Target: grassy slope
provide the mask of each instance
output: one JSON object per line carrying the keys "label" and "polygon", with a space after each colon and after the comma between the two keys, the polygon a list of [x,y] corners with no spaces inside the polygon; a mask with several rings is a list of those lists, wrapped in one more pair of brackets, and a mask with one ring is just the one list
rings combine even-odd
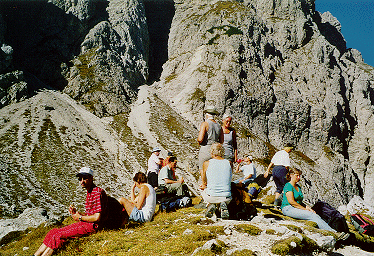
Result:
{"label": "grassy slope", "polygon": [[[132,223],[125,228],[117,230],[104,230],[90,236],[72,240],[65,244],[55,255],[178,255],[190,255],[198,248],[202,246],[208,241],[224,234],[224,226],[214,225],[213,221],[202,216],[205,210],[190,207],[168,213],[158,212],[155,216],[153,221],[141,225]],[[305,231],[331,235],[329,231],[322,231],[316,228],[314,223],[302,221],[296,221],[305,225],[301,228],[291,224],[283,225],[289,229],[302,234],[305,240],[301,241],[296,237],[292,236],[284,240],[273,229],[262,230],[248,222],[235,224],[235,228],[238,232],[247,233],[250,237],[249,239],[256,241],[256,237],[262,233],[270,235],[277,241],[273,245],[269,244],[272,253],[283,255],[290,253],[305,253],[313,251],[317,248],[315,242],[305,236]],[[10,239],[7,244],[0,249],[0,255],[29,255],[35,251],[42,242],[45,235],[52,227],[46,227],[42,224],[37,229],[30,229],[23,234],[18,234],[17,238]],[[374,237],[363,236],[354,231],[353,226],[349,226],[355,237],[350,243],[370,251],[374,242]],[[265,215],[286,220],[292,220],[291,218],[284,216],[278,211],[256,202],[257,209]],[[218,246],[211,250],[201,250],[195,255],[211,255],[224,254],[229,247],[223,242],[218,240]],[[232,255],[254,255],[252,251],[246,249],[241,251],[237,251]],[[299,245],[296,250],[289,245],[293,241]],[[64,221],[64,225],[71,224],[73,219],[69,218]],[[186,230],[193,230],[189,233],[185,233]],[[194,198],[195,203],[200,199]],[[29,248],[24,250],[25,246]]]}

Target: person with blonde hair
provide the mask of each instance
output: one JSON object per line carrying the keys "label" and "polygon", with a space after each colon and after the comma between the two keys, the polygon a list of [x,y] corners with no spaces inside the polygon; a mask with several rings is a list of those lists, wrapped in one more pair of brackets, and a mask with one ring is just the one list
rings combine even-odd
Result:
{"label": "person with blonde hair", "polygon": [[231,190],[232,168],[232,164],[228,160],[223,158],[224,154],[224,149],[221,143],[213,143],[210,150],[211,154],[211,159],[204,162],[203,166],[202,177],[202,185],[199,187],[203,190],[202,195],[204,201],[208,203],[206,214],[205,213],[206,217],[212,217],[216,210],[217,206],[220,208],[221,218],[225,219],[229,218],[228,204],[230,203],[231,199]]}

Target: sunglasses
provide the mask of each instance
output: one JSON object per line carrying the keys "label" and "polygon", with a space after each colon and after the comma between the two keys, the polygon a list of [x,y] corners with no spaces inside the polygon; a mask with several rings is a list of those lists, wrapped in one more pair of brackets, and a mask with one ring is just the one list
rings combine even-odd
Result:
{"label": "sunglasses", "polygon": [[79,176],[78,179],[78,181],[80,181],[84,179],[85,180],[86,180],[91,176]]}

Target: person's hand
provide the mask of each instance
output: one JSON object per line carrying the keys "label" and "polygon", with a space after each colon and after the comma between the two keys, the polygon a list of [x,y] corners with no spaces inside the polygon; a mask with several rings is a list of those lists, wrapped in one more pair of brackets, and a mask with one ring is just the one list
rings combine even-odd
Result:
{"label": "person's hand", "polygon": [[70,205],[69,208],[69,213],[72,215],[76,213],[77,212],[76,208],[72,205]]}
{"label": "person's hand", "polygon": [[180,183],[183,183],[184,181],[184,180],[182,176],[179,180]]}
{"label": "person's hand", "polygon": [[312,209],[310,208],[312,207],[306,206],[306,210],[310,211],[314,213],[316,212]]}
{"label": "person's hand", "polygon": [[82,216],[77,212],[73,214],[72,213],[72,218],[76,221],[78,221],[80,216]]}
{"label": "person's hand", "polygon": [[202,183],[199,188],[202,190],[203,190],[208,186],[204,183]]}

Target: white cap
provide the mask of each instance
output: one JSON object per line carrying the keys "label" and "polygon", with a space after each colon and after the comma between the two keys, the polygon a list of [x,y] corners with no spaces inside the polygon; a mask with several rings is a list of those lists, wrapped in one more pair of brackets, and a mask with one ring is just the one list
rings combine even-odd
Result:
{"label": "white cap", "polygon": [[77,172],[76,177],[80,176],[81,175],[89,175],[93,176],[93,170],[88,167],[82,167],[78,173]]}
{"label": "white cap", "polygon": [[162,150],[158,147],[154,147],[152,153],[154,152],[158,152]]}

